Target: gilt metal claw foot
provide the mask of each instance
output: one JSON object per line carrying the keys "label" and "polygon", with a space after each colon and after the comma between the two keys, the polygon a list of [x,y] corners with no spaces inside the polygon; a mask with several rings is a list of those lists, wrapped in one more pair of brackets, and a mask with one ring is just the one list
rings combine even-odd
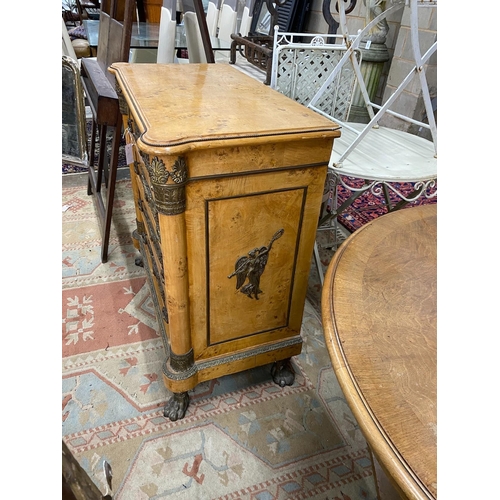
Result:
{"label": "gilt metal claw foot", "polygon": [[293,385],[295,377],[295,373],[291,363],[291,357],[284,360],[276,361],[273,365],[271,370],[271,374],[274,382],[281,387],[288,385]]}
{"label": "gilt metal claw foot", "polygon": [[189,396],[187,392],[183,392],[181,393],[174,393],[167,403],[164,409],[164,416],[172,421],[175,421],[183,418],[186,412],[187,408],[189,404]]}

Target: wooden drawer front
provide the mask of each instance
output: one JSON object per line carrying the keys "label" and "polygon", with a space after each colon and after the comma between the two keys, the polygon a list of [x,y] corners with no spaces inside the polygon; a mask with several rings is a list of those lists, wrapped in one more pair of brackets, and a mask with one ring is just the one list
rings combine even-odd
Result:
{"label": "wooden drawer front", "polygon": [[134,157],[140,159],[135,161],[134,166],[135,177],[137,189],[137,198],[136,202],[141,214],[143,231],[141,235],[142,251],[151,281],[152,288],[151,292],[155,294],[154,300],[157,300],[158,315],[165,324],[165,330],[169,330],[166,326],[168,323],[168,314],[166,306],[166,289],[165,284],[161,243],[159,229],[158,213],[156,209],[154,200],[149,180],[147,169],[135,144],[133,142],[134,153]]}
{"label": "wooden drawer front", "polygon": [[163,266],[161,240],[159,231],[157,227],[158,225],[158,214],[155,208],[154,201],[149,199],[145,186],[139,177],[137,185],[139,194],[138,205],[143,217],[144,227],[151,245],[151,249],[155,256],[159,269],[163,272]]}
{"label": "wooden drawer front", "polygon": [[159,234],[159,230],[158,213],[155,204],[149,174],[141,156],[141,160],[135,162],[134,169],[138,183],[141,186],[142,198],[148,207],[151,221],[151,227],[155,233]]}
{"label": "wooden drawer front", "polygon": [[151,292],[154,296],[153,299],[155,303],[158,322],[160,318],[163,323],[163,329],[160,328],[160,333],[164,332],[168,336],[168,312],[166,307],[165,294],[165,289],[163,276],[159,272],[146,235],[141,235],[141,251],[144,261],[144,265],[148,273],[150,284]]}

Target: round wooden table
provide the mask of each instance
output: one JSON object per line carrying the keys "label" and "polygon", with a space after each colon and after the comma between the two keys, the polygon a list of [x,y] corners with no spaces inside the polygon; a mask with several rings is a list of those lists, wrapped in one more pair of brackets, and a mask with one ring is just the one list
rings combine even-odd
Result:
{"label": "round wooden table", "polygon": [[403,209],[380,217],[364,226],[349,237],[334,255],[326,274],[322,297],[322,314],[325,338],[334,370],[349,405],[370,447],[391,481],[403,498],[418,499],[437,499],[437,341],[436,337],[437,297],[437,204]]}

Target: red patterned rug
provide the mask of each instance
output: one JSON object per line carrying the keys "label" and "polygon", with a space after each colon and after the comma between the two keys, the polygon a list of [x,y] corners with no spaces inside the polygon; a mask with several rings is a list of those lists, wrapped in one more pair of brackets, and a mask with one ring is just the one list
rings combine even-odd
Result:
{"label": "red patterned rug", "polygon": [[[383,196],[376,196],[368,191],[356,199],[339,217],[339,222],[351,233],[377,217],[387,213],[387,206]],[[392,186],[399,192],[407,196],[414,191],[414,183],[392,183]],[[421,205],[432,204],[437,202],[437,196],[433,198],[426,198],[422,196],[415,201],[407,205],[406,208]],[[352,193],[340,184],[338,197],[339,205],[349,198]],[[396,205],[401,199],[398,195],[389,189],[391,205]],[[363,185],[363,180],[350,178],[347,184],[359,188]]]}
{"label": "red patterned rug", "polygon": [[138,254],[131,241],[135,218],[130,180],[118,181],[107,264],[100,263],[100,234],[92,199],[86,192],[86,181],[80,187],[63,187],[62,258],[62,436],[69,449],[104,495],[107,491],[103,468],[105,460],[113,469],[112,493],[115,500],[166,499],[206,500],[220,499],[286,500],[290,499],[377,500],[371,458],[364,439],[336,380],[325,345],[319,312],[307,301],[302,324],[303,350],[293,361],[297,378],[292,386],[281,388],[272,382],[269,365],[199,384],[190,394],[191,401],[184,419],[173,423],[163,416],[163,408],[169,396],[162,382],[161,370],[164,354],[162,342],[156,331],[156,320],[144,270],[133,263]]}

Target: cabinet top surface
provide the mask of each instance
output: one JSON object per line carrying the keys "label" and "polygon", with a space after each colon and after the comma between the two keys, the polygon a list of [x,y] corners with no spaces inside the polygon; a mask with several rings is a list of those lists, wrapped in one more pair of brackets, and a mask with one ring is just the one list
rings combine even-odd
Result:
{"label": "cabinet top surface", "polygon": [[303,137],[313,138],[320,137],[330,138],[340,136],[339,125],[227,65],[221,64],[142,64],[114,63],[111,68],[117,79],[132,114],[142,135],[141,140],[145,145],[164,147],[183,145],[191,146],[195,143],[203,143],[208,147],[209,141],[245,140],[272,136],[296,140]]}

